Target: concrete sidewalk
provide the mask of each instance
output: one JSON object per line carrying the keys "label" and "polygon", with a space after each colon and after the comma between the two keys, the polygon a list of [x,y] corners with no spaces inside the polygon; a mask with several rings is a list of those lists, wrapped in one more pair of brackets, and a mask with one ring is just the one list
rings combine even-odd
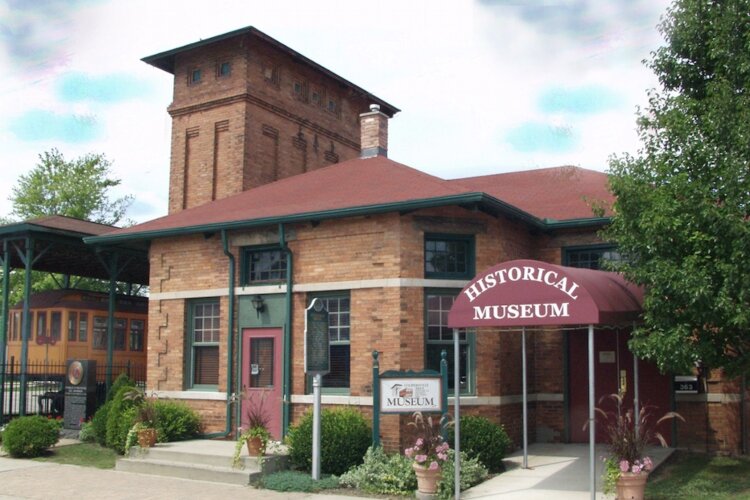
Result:
{"label": "concrete sidewalk", "polygon": [[[505,460],[506,471],[483,483],[463,492],[461,497],[468,499],[486,499],[497,498],[502,499],[545,500],[549,499],[562,500],[583,500],[591,498],[589,488],[590,483],[589,472],[589,444],[531,444],[528,453],[528,469],[522,469],[523,450],[516,451]],[[607,498],[601,493],[602,485],[603,457],[608,455],[606,447],[598,444],[595,455],[596,459],[595,472],[597,499]],[[656,469],[675,450],[668,448],[653,447],[647,453],[653,460]]]}

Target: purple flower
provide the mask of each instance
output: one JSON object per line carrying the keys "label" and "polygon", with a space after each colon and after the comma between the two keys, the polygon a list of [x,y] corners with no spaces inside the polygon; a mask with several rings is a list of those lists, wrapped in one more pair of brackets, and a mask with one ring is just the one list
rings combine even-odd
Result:
{"label": "purple flower", "polygon": [[436,470],[439,468],[439,464],[435,461],[432,461],[429,466],[429,470]]}
{"label": "purple flower", "polygon": [[427,459],[428,458],[427,455],[421,454],[415,456],[415,461],[420,464],[423,464]]}
{"label": "purple flower", "polygon": [[619,467],[621,472],[628,472],[630,468],[630,465],[628,461],[626,460],[622,460],[621,462],[620,460]]}

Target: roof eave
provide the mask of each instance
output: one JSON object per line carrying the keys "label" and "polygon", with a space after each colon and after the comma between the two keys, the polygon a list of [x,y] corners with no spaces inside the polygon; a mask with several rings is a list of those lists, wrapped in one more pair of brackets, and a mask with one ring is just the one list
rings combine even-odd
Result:
{"label": "roof eave", "polygon": [[612,217],[593,217],[589,218],[582,218],[563,220],[544,219],[544,223],[547,228],[552,230],[557,229],[580,228],[596,226],[604,226],[610,224],[612,220]]}

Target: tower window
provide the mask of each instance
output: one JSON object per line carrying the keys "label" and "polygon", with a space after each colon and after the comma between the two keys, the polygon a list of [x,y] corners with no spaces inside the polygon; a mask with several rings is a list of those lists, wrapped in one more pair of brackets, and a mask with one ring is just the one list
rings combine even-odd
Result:
{"label": "tower window", "polygon": [[231,64],[228,62],[222,62],[217,65],[217,77],[221,78],[222,77],[226,77],[230,75],[231,73]]}
{"label": "tower window", "polygon": [[190,71],[189,78],[189,84],[192,84],[190,85],[196,84],[200,82],[202,77],[202,73],[201,69],[197,68],[195,68]]}

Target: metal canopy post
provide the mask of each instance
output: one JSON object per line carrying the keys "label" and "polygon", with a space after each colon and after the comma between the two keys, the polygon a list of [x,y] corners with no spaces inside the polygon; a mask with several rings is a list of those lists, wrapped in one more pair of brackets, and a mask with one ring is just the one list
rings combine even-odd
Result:
{"label": "metal canopy post", "polygon": [[2,324],[0,324],[0,421],[5,413],[4,409],[5,399],[5,383],[6,357],[6,348],[8,336],[9,312],[9,288],[10,256],[7,239],[3,243],[3,251],[2,264],[3,268],[2,289],[2,312],[0,315],[2,318]]}
{"label": "metal canopy post", "polygon": [[453,328],[454,352],[454,400],[455,404],[454,417],[455,441],[454,446],[455,455],[454,456],[454,496],[455,500],[460,500],[460,367],[459,344],[459,329]]}
{"label": "metal canopy post", "polygon": [[637,435],[639,431],[640,413],[639,390],[639,368],[638,366],[639,360],[637,356],[633,354],[633,359],[634,365],[633,369],[634,379],[633,383],[634,387],[634,420],[636,435]]}
{"label": "metal canopy post", "polygon": [[588,417],[589,429],[589,464],[590,486],[590,499],[596,500],[595,467],[595,415],[594,404],[595,392],[594,369],[594,327],[591,323],[588,328],[588,364],[589,386],[589,413]]}
{"label": "metal canopy post", "polygon": [[22,259],[25,266],[24,293],[23,310],[22,314],[23,328],[22,336],[21,357],[20,390],[19,396],[20,408],[19,416],[26,416],[27,378],[27,369],[28,343],[30,339],[31,333],[30,295],[31,287],[31,273],[33,266],[34,239],[26,238],[25,245],[25,255],[21,255],[21,251],[17,249]]}
{"label": "metal canopy post", "polygon": [[522,329],[522,335],[521,339],[522,343],[522,394],[523,416],[523,468],[528,470],[528,425],[527,402],[527,365],[526,342],[526,329],[525,325]]}

